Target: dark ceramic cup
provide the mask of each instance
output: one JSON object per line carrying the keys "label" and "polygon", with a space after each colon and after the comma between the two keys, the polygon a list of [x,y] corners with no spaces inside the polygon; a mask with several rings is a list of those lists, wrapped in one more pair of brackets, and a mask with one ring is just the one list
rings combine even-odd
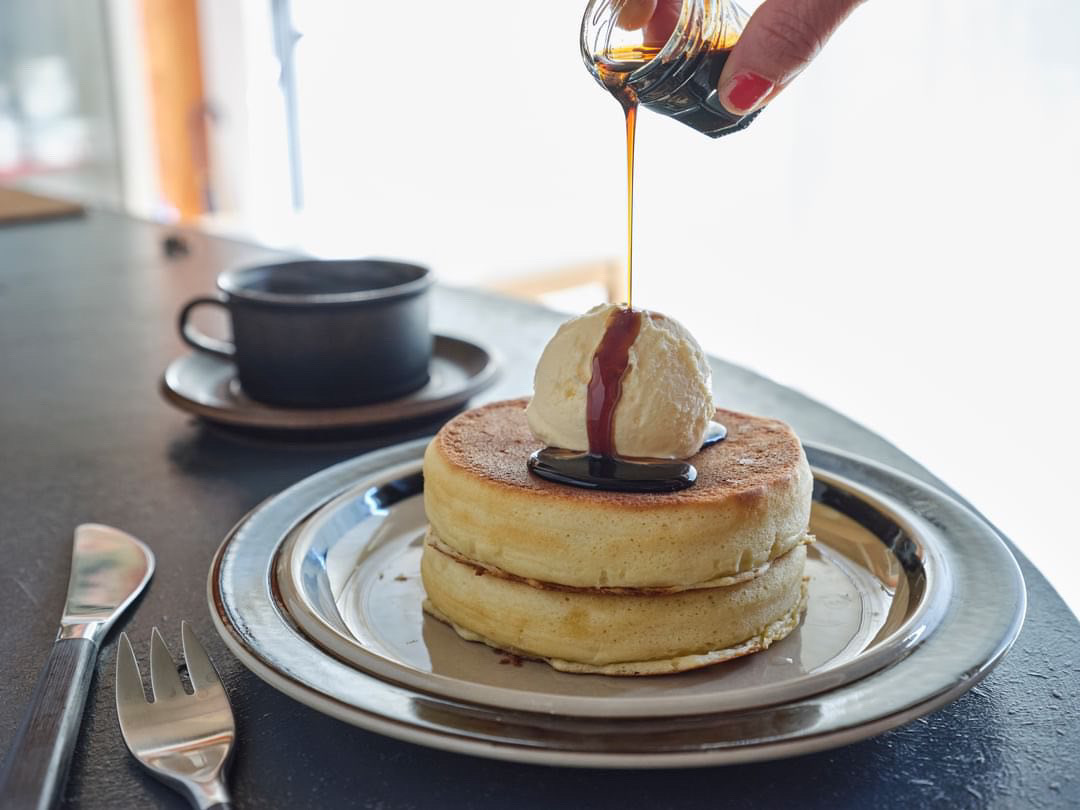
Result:
{"label": "dark ceramic cup", "polygon": [[[224,357],[235,363],[240,386],[248,396],[264,403],[288,407],[342,407],[392,399],[422,387],[427,382],[433,342],[428,323],[428,292],[432,281],[427,268],[410,264],[373,259],[369,260],[300,260],[228,271],[217,277],[218,296],[192,299],[178,315],[181,338],[196,350]],[[192,312],[205,304],[226,309],[232,324],[232,343],[202,335],[188,320]]]}

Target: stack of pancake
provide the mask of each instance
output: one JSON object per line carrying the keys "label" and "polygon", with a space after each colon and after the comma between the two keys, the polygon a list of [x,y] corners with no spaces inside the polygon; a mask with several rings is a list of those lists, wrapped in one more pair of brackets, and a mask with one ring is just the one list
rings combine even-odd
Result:
{"label": "stack of pancake", "polygon": [[785,423],[724,410],[716,412],[729,437],[688,459],[699,471],[696,485],[675,493],[616,493],[569,487],[541,479],[527,471],[527,458],[541,446],[527,426],[524,400],[495,403],[462,414],[444,426],[427,449],[424,460],[424,496],[429,525],[421,564],[428,613],[450,624],[464,638],[527,657],[542,659],[562,671],[616,675],[660,674],[693,669],[761,650],[790,633],[797,625],[807,598],[803,575],[813,479],[800,441]]}

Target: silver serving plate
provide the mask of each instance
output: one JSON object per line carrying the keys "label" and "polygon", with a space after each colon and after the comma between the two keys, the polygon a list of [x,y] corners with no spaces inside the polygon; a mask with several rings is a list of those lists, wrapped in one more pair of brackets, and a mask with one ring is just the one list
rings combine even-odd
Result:
{"label": "silver serving plate", "polygon": [[262,679],[308,705],[358,726],[425,745],[497,758],[562,765],[621,767],[663,767],[717,764],[788,756],[845,744],[905,723],[957,697],[980,680],[1017,638],[1027,602],[1021,573],[1007,548],[989,526],[953,500],[901,473],[835,451],[807,447],[815,475],[813,530],[820,538],[810,555],[811,596],[806,618],[796,633],[762,653],[692,673],[631,679],[561,674],[538,662],[519,662],[456,636],[449,628],[422,614],[418,562],[424,522],[420,465],[425,439],[357,458],[314,475],[259,506],[231,533],[217,553],[210,575],[209,596],[216,625],[233,652]]}
{"label": "silver serving plate", "polygon": [[[418,460],[366,477],[308,517],[286,539],[278,555],[276,581],[284,609],[293,622],[321,648],[373,675],[428,693],[499,708],[576,716],[617,717],[660,717],[744,710],[789,702],[851,682],[898,660],[938,625],[947,607],[951,581],[932,526],[915,514],[846,480],[819,471],[811,527],[819,542],[809,548],[810,599],[805,619],[791,636],[762,653],[692,673],[663,677],[623,678],[563,674],[540,662],[520,662],[480,644],[464,643],[451,628],[422,614],[424,594],[418,571],[426,520],[423,508],[421,465]],[[841,510],[861,508],[860,523]]]}

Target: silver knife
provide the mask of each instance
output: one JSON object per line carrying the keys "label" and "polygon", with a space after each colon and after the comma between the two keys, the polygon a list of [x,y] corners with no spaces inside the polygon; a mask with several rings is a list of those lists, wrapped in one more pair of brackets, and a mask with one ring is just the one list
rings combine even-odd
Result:
{"label": "silver knife", "polygon": [[35,687],[33,695],[0,770],[0,808],[45,810],[56,804],[68,772],[101,640],[121,613],[139,595],[153,573],[155,562],[152,552],[141,541],[112,527],[85,523],[76,528],[67,599],[55,643]]}

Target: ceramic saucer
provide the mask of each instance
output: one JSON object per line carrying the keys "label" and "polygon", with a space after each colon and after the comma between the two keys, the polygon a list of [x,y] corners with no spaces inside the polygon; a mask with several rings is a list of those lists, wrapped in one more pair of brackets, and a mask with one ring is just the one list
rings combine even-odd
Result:
{"label": "ceramic saucer", "polygon": [[461,408],[473,396],[493,383],[498,373],[498,365],[491,351],[466,340],[439,335],[434,337],[434,348],[429,381],[425,386],[403,397],[381,402],[344,408],[300,409],[277,407],[257,402],[246,396],[237,382],[235,365],[229,361],[209,354],[196,352],[180,357],[169,365],[161,380],[161,395],[174,406],[211,422],[240,427],[288,431],[319,431],[363,428],[422,420]]}

